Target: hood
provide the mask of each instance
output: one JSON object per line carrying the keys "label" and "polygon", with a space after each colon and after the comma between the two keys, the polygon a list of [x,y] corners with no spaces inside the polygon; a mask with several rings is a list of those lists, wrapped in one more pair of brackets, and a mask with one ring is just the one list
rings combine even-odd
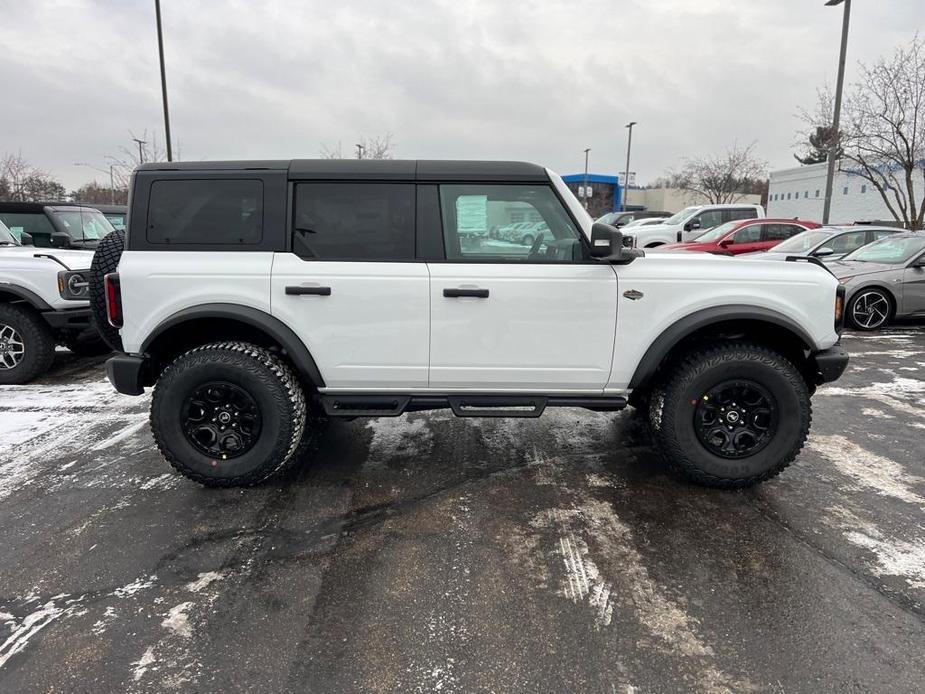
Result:
{"label": "hood", "polygon": [[60,265],[47,258],[34,258],[35,254],[52,255],[73,270],[82,269],[89,269],[93,256],[93,251],[49,248],[38,248],[31,246],[0,246],[0,259],[20,261],[16,264],[27,262],[53,263],[57,268],[63,270]]}
{"label": "hood", "polygon": [[630,227],[625,231],[625,235],[645,234],[661,232],[676,232],[680,227],[680,225],[654,224],[635,227]]}
{"label": "hood", "polygon": [[898,265],[880,263],[853,261],[838,261],[827,263],[827,266],[837,278],[841,279],[851,277],[862,275],[868,275],[886,271],[891,271],[896,269]]}

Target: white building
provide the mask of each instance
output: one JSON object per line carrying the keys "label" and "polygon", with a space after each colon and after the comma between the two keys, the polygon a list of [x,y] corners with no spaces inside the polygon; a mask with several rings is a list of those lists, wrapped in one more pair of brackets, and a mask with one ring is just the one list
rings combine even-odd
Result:
{"label": "white building", "polygon": [[[771,172],[770,177],[767,212],[769,217],[786,218],[797,217],[803,219],[822,222],[827,164],[821,163]],[[856,173],[840,170],[841,161],[836,169],[833,186],[830,222],[834,224],[864,221],[894,222],[894,218],[875,187]],[[921,200],[924,192],[920,175],[916,193],[917,200]],[[844,162],[846,170],[851,165]]]}

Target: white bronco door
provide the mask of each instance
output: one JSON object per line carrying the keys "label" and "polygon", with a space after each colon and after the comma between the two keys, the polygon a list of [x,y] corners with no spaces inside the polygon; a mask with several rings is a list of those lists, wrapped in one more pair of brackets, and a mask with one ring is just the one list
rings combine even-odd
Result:
{"label": "white bronco door", "polygon": [[410,183],[331,183],[309,182],[295,184],[293,252],[274,255],[271,292],[272,312],[298,334],[312,354],[329,391],[426,388],[428,369],[429,280],[425,262],[414,262],[414,185]]}
{"label": "white bronco door", "polygon": [[[430,389],[508,392],[519,391],[601,393],[608,379],[612,363],[617,302],[617,279],[612,266],[582,259],[578,231],[549,185],[456,184],[439,186],[447,262],[429,262],[431,318],[430,341]],[[496,232],[502,227],[522,221],[533,222],[531,248]]]}

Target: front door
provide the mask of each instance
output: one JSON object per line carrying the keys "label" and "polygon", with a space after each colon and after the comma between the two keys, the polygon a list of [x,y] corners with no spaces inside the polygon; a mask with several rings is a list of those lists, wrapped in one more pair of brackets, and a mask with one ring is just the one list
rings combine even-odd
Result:
{"label": "front door", "polygon": [[415,261],[414,223],[415,193],[414,183],[306,182],[295,184],[292,253],[275,253],[271,289],[272,314],[291,327],[306,344],[330,390],[414,389],[427,387],[429,324],[429,283],[426,263]]}
{"label": "front door", "polygon": [[[617,303],[617,278],[612,266],[586,259],[577,229],[550,185],[443,184],[439,187],[446,261],[429,263],[431,316],[430,337],[430,388],[450,391],[456,389],[503,392],[526,391],[603,392],[612,364]],[[489,237],[486,230],[506,224],[513,215],[544,223],[548,231],[535,237],[532,245]]]}
{"label": "front door", "polygon": [[902,299],[903,312],[909,314],[925,314],[925,253],[904,269],[902,280]]}

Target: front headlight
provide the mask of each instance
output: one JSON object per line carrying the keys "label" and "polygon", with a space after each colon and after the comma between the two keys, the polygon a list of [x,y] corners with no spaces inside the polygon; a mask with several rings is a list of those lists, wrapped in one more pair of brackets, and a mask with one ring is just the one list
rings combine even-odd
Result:
{"label": "front headlight", "polygon": [[59,292],[62,298],[68,300],[88,300],[89,296],[89,283],[86,276],[87,271],[63,271],[58,273],[58,286]]}

